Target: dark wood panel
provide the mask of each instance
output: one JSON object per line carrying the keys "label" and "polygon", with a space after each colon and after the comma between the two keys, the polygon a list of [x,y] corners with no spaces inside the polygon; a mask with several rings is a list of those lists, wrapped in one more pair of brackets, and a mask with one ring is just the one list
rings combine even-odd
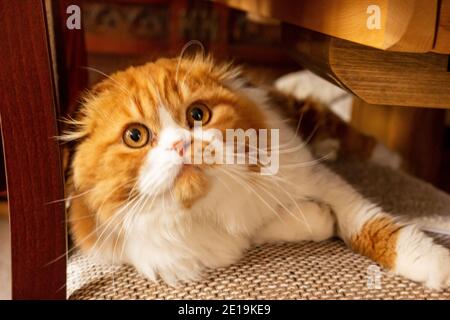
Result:
{"label": "dark wood panel", "polygon": [[45,18],[44,1],[32,0],[0,1],[0,109],[7,176],[8,191],[11,221],[13,299],[65,299],[66,261],[64,254],[66,250],[66,239],[63,203],[49,203],[54,200],[63,198],[63,185],[58,144],[53,137],[57,134],[56,113],[54,87]]}
{"label": "dark wood panel", "polygon": [[352,125],[362,132],[375,137],[381,141],[387,146],[396,151],[402,156],[403,161],[402,166],[404,170],[414,175],[432,183],[440,187],[442,182],[440,180],[445,165],[442,161],[444,146],[443,142],[445,126],[444,120],[445,116],[445,110],[441,109],[382,106],[380,105],[371,105],[364,102],[359,99],[355,99],[354,105],[352,111]]}

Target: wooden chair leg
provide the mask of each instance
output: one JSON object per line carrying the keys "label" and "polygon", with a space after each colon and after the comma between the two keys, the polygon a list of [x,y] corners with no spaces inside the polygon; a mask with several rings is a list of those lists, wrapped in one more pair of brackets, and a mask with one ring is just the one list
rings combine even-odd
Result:
{"label": "wooden chair leg", "polygon": [[60,202],[51,202],[64,197],[63,181],[58,143],[54,138],[58,133],[56,119],[56,107],[53,72],[47,30],[44,0],[25,0],[21,1],[0,1],[0,17],[0,75],[1,119],[6,168],[11,228],[12,258],[12,287],[13,299],[65,299],[66,263],[66,234],[64,204]]}

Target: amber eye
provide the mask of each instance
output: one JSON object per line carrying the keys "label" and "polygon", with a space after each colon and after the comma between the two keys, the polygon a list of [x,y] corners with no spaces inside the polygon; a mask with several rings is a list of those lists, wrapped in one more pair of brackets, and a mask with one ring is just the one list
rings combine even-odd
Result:
{"label": "amber eye", "polygon": [[187,120],[190,126],[193,127],[195,121],[199,121],[203,125],[205,125],[210,119],[211,113],[209,109],[206,105],[199,103],[193,103],[187,110]]}
{"label": "amber eye", "polygon": [[146,126],[142,125],[143,124],[133,123],[135,124],[130,124],[125,130],[123,134],[123,140],[126,145],[131,148],[140,148],[144,146],[148,143],[151,138],[151,133]]}

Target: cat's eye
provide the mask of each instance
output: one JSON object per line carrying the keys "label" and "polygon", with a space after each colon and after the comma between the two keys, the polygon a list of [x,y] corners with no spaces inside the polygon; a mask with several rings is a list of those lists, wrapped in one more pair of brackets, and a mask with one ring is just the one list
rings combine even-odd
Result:
{"label": "cat's eye", "polygon": [[202,126],[208,123],[210,119],[211,115],[210,109],[205,105],[201,103],[195,103],[191,105],[190,105],[188,109],[187,110],[187,118],[188,124],[192,127],[194,126],[194,122],[196,121],[201,122]]}
{"label": "cat's eye", "polygon": [[125,130],[123,134],[123,141],[128,147],[133,148],[140,148],[146,145],[151,139],[151,133],[147,127],[142,124],[137,123],[133,123],[128,126]]}

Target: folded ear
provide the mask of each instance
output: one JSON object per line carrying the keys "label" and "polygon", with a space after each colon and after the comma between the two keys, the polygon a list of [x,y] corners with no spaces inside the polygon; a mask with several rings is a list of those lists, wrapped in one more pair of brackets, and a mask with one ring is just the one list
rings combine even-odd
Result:
{"label": "folded ear", "polygon": [[113,81],[109,79],[105,79],[105,80],[99,82],[92,87],[89,91],[89,95],[94,96],[96,96],[106,91],[113,89],[114,85],[115,85]]}

